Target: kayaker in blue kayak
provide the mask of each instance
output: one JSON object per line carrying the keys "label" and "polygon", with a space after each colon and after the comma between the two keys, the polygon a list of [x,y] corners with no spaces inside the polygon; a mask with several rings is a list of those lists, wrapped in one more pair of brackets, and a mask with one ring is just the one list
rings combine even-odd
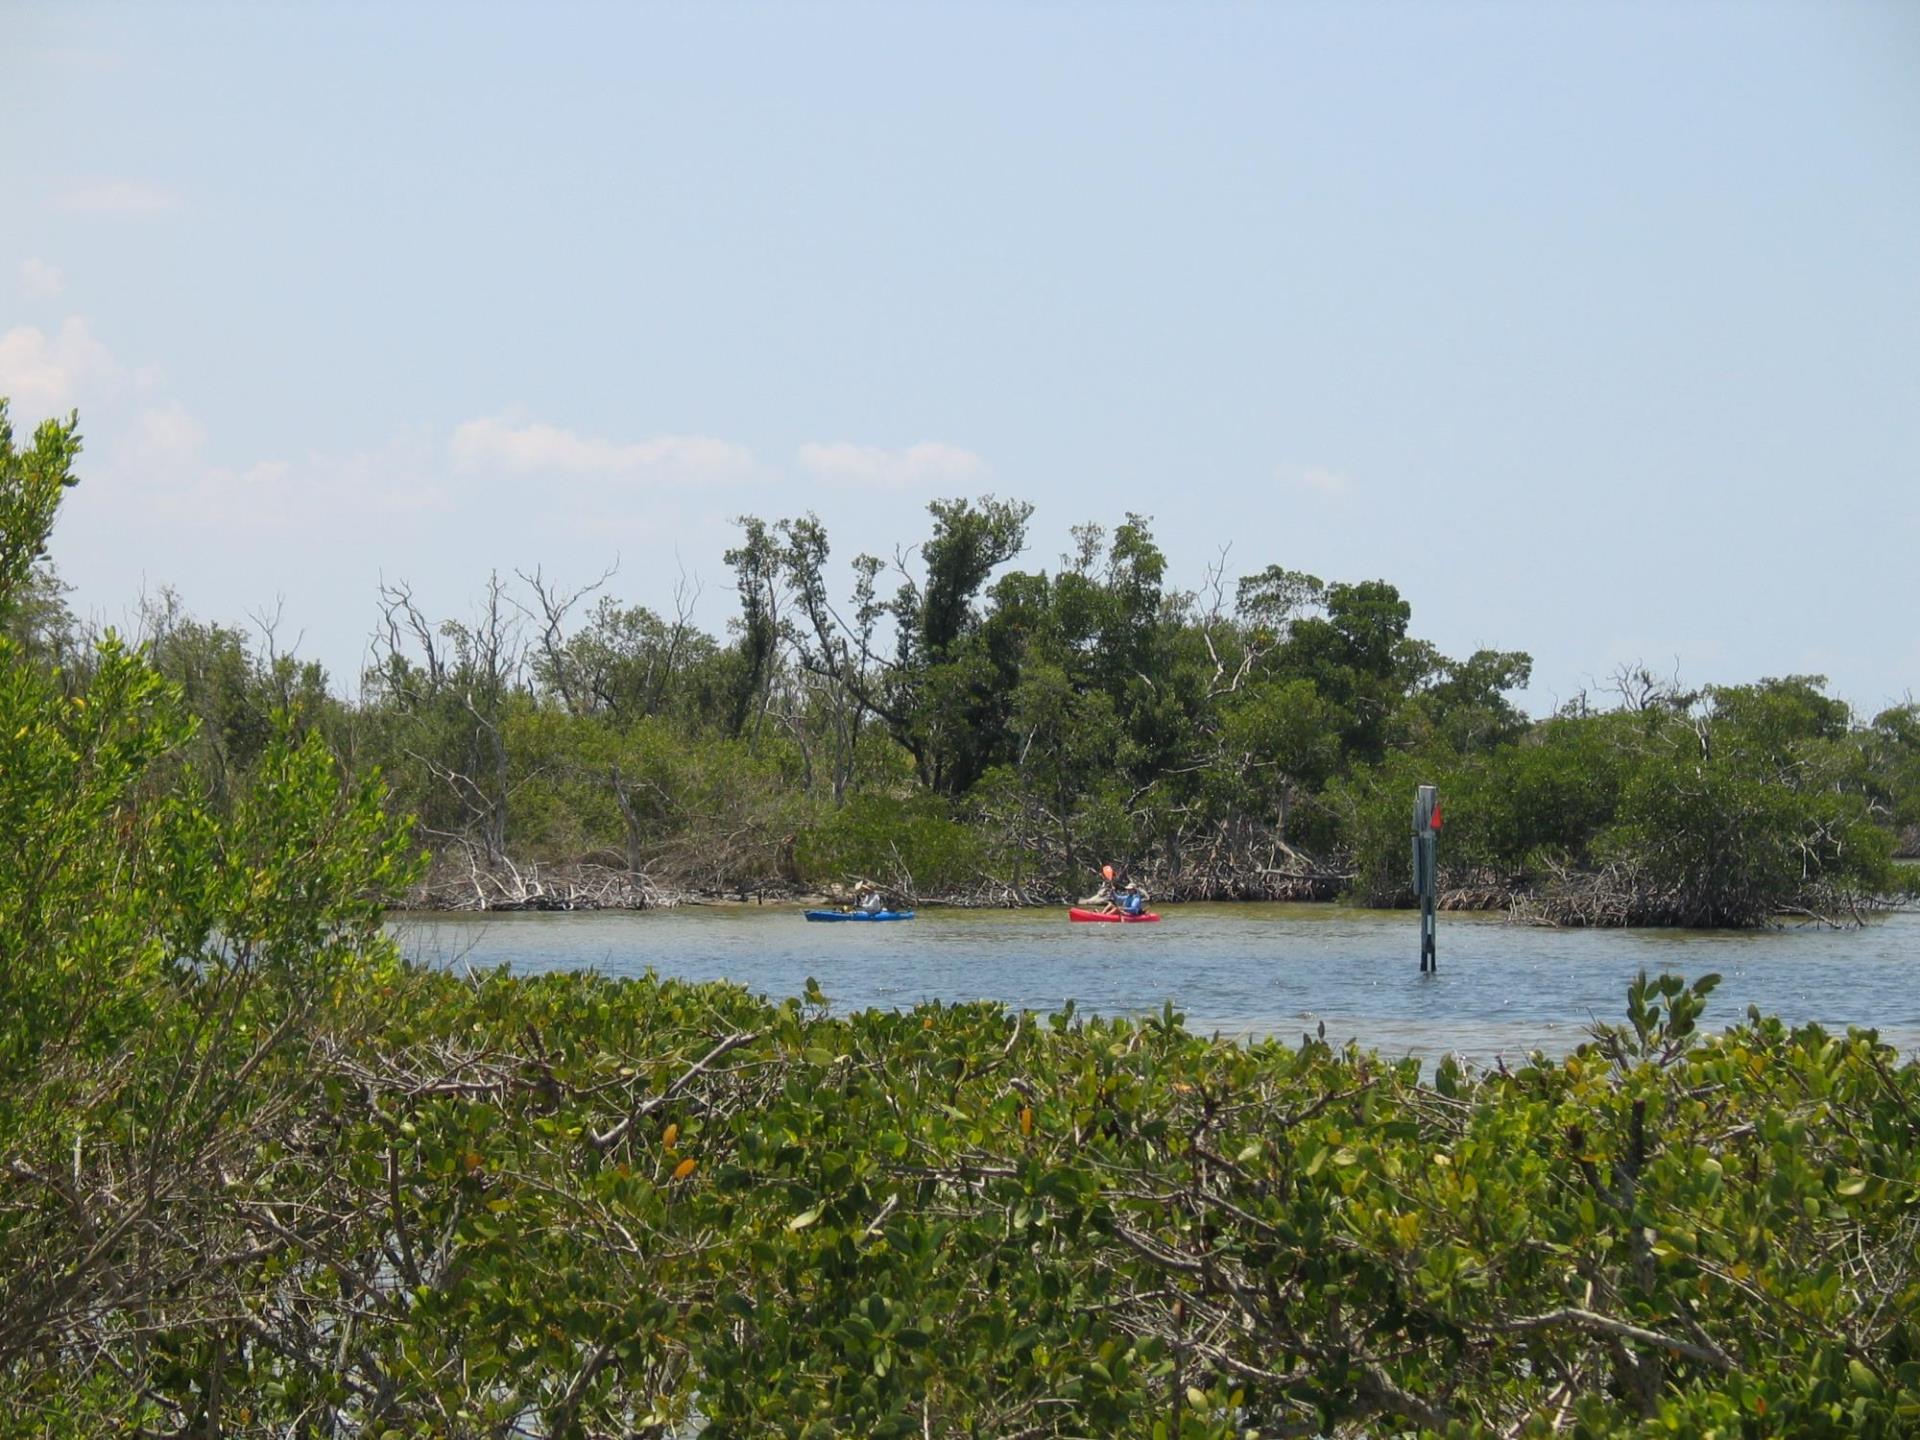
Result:
{"label": "kayaker in blue kayak", "polygon": [[873,915],[887,911],[889,907],[887,894],[876,883],[864,877],[856,877],[850,883],[829,885],[825,897],[841,914],[854,914]]}

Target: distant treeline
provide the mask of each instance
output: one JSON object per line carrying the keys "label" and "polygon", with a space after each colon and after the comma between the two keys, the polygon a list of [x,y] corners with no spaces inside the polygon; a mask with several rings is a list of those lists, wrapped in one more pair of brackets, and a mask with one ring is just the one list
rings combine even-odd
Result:
{"label": "distant treeline", "polygon": [[[845,595],[830,585],[829,536],[820,519],[741,519],[739,545],[725,553],[739,610],[723,638],[694,625],[690,592],[671,617],[612,598],[611,578],[574,590],[537,572],[490,577],[475,614],[441,618],[402,585],[380,592],[372,664],[351,700],[318,665],[281,652],[271,633],[191,618],[166,594],[145,607],[142,641],[200,723],[191,762],[215,801],[241,793],[281,725],[318,733],[353,775],[379,771],[435,860],[416,902],[500,905],[639,903],[682,892],[745,894],[809,890],[862,875],[907,897],[1005,905],[1082,893],[1103,860],[1127,863],[1159,898],[1335,898],[1389,906],[1409,901],[1409,808],[1416,783],[1437,783],[1443,804],[1442,879],[1455,906],[1503,906],[1562,923],[1753,924],[1795,909],[1838,915],[1903,886],[1893,855],[1920,842],[1920,705],[1862,718],[1809,675],[1692,689],[1634,667],[1543,719],[1529,719],[1508,697],[1529,681],[1529,655],[1489,649],[1456,659],[1410,633],[1411,606],[1388,581],[1331,582],[1275,564],[1231,583],[1219,566],[1194,591],[1174,588],[1146,517],[1074,528],[1058,565],[1025,567],[1030,505],[991,498],[931,503],[929,533],[891,562],[858,556]],[[96,662],[45,562],[8,623],[22,649],[81,678]]]}

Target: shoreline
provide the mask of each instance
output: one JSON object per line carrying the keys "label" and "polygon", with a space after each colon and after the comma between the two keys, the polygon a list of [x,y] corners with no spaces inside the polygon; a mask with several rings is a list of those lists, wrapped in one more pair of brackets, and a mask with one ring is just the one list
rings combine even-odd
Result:
{"label": "shoreline", "polygon": [[[1441,892],[1436,906],[1442,914],[1501,918],[1504,924],[1553,930],[1695,930],[1720,933],[1740,933],[1809,926],[1854,930],[1885,916],[1920,911],[1920,903],[1909,897],[1873,896],[1827,912],[1804,907],[1785,907],[1760,926],[1720,926],[1667,923],[1624,916],[1554,918],[1539,907],[1537,898],[1468,887]],[[734,910],[830,908],[834,903],[821,891],[775,890],[715,892],[651,890],[646,896],[618,900],[543,895],[488,904],[464,903],[432,896],[410,896],[384,904],[386,915],[474,916],[527,914],[640,913],[661,910],[694,909]],[[1229,907],[1275,905],[1360,913],[1413,914],[1416,905],[1358,905],[1340,897],[1315,898],[1259,895],[1214,895],[1162,898],[1156,895],[1151,903],[1171,908],[1200,905]],[[916,898],[907,903],[916,911],[980,913],[1060,910],[1077,903],[1077,899],[1034,897],[1018,902],[983,902],[964,897]]]}

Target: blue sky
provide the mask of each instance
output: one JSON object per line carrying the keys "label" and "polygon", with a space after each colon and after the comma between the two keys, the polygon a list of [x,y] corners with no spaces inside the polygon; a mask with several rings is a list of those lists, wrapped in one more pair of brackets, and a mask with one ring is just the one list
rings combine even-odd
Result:
{"label": "blue sky", "polygon": [[1868,712],[1920,687],[1920,7],[1894,4],[1067,6],[61,6],[0,5],[0,383],[21,422],[78,405],[89,450],[54,552],[84,612],[116,621],[140,592],[171,584],[196,614],[233,621],[281,606],[282,634],[350,680],[373,624],[377,580],[407,578],[432,610],[464,612],[494,566],[589,580],[617,558],[616,594],[661,606],[682,571],[706,586],[696,618],[723,627],[731,515],[819,513],[843,556],[920,539],[928,498],[991,492],[1036,502],[1027,564],[1053,564],[1075,522],[1151,514],[1180,584],[1196,587],[1224,544],[1234,574],[1278,562],[1332,579],[1390,578],[1414,604],[1414,629],[1454,654],[1488,644],[1531,651],[1540,710],[1637,659],[1700,683],[1814,670]]}

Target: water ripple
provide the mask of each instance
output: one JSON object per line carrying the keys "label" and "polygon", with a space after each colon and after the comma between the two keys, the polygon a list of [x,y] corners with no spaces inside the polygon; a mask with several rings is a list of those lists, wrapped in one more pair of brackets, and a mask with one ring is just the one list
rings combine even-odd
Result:
{"label": "water ripple", "polygon": [[1758,933],[1542,930],[1482,917],[1442,917],[1438,975],[1420,976],[1413,916],[1326,906],[1196,905],[1167,908],[1160,926],[1073,926],[1060,911],[926,912],[908,924],[808,926],[791,907],[717,906],[650,912],[400,917],[392,928],[408,954],[431,965],[509,966],[520,973],[586,968],[617,976],[654,971],[693,980],[728,979],[773,997],[796,995],[815,977],[838,1010],[982,999],[1046,1013],[1072,998],[1082,1012],[1112,1015],[1158,1011],[1169,999],[1202,1033],[1291,1039],[1324,1023],[1329,1040],[1353,1039],[1391,1055],[1457,1052],[1478,1060],[1570,1049],[1592,1019],[1619,1019],[1627,986],[1637,972],[1722,973],[1707,1021],[1731,1024],[1751,1006],[1793,1022],[1872,1026],[1906,1053],[1920,1053],[1920,995],[1913,964],[1920,951],[1920,915],[1898,915],[1850,932],[1800,926]]}

